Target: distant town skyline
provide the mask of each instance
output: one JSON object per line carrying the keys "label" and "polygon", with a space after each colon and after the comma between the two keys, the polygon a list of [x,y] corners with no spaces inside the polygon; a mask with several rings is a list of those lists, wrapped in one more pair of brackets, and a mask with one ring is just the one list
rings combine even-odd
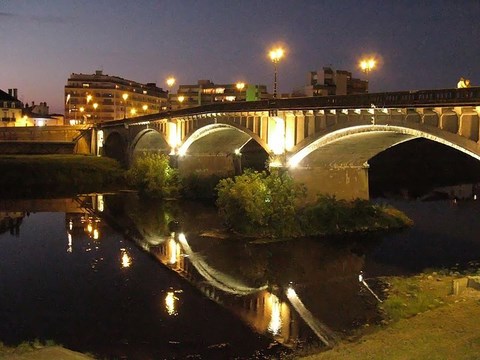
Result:
{"label": "distant town skyline", "polygon": [[0,2],[0,27],[2,50],[0,61],[0,89],[18,88],[19,100],[26,102],[47,102],[52,113],[64,113],[64,87],[71,73],[92,73],[96,70],[142,83],[153,82],[165,89],[167,76],[175,76],[178,84],[194,84],[200,79],[208,79],[216,83],[233,83],[238,81],[267,85],[269,93],[273,91],[273,66],[267,52],[276,45],[284,46],[285,55],[278,65],[278,93],[288,93],[307,84],[307,73],[327,66],[352,72],[354,77],[366,78],[357,65],[364,55],[375,55],[379,66],[368,75],[370,92],[444,88],[454,88],[461,76],[470,79],[472,87],[480,84],[480,67],[477,62],[480,49],[479,1],[450,1],[444,0],[420,2],[411,0],[388,1],[364,0],[319,1],[315,0],[253,0],[235,1],[207,0],[197,1],[143,0],[134,2],[125,0],[111,1],[8,0]]}

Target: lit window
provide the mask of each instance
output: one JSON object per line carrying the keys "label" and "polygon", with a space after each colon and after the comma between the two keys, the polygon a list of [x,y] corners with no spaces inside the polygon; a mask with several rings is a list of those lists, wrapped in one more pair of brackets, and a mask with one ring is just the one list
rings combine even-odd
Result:
{"label": "lit window", "polygon": [[219,94],[223,94],[225,90],[225,88],[216,88],[215,91],[215,93]]}
{"label": "lit window", "polygon": [[84,88],[87,88],[91,85],[88,83],[84,83],[82,84]]}

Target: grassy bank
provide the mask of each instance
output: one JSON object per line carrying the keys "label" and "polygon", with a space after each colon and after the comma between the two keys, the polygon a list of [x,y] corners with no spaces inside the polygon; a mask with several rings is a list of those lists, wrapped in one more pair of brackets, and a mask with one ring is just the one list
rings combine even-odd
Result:
{"label": "grassy bank", "polygon": [[103,157],[76,155],[6,155],[0,157],[0,171],[2,175],[0,179],[0,195],[4,197],[19,197],[40,195],[44,196],[55,195],[66,195],[79,193],[109,191],[123,186],[124,180],[124,171],[116,161]]}

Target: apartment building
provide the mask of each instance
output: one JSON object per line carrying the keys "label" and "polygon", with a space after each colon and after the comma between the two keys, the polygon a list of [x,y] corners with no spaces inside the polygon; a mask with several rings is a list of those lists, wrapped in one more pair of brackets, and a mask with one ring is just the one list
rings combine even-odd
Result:
{"label": "apartment building", "polygon": [[307,76],[307,85],[300,89],[294,92],[294,96],[310,96],[346,95],[368,93],[368,81],[355,78],[353,78],[351,72],[343,70],[334,70],[330,67],[325,67],[321,70],[315,71],[310,71]]}
{"label": "apartment building", "polygon": [[266,85],[258,85],[243,83],[243,82],[228,84],[216,84],[209,80],[199,80],[197,84],[189,85],[180,85],[176,94],[172,94],[170,101],[172,108],[176,108],[197,106],[219,102],[232,101],[253,101],[266,99],[271,96],[267,93]]}
{"label": "apartment building", "polygon": [[129,80],[116,76],[105,75],[102,70],[98,70],[93,74],[81,74],[72,73],[68,79],[64,90],[65,100],[65,117],[68,124],[96,123],[156,113],[167,108],[167,104],[168,92],[161,88],[157,87],[155,83],[148,83],[144,84]]}
{"label": "apartment building", "polygon": [[9,126],[16,126],[21,120],[23,115],[22,114],[23,106],[22,102],[18,100],[18,93],[17,89],[8,89],[8,94],[0,89],[0,115],[1,119],[0,126],[6,127]]}

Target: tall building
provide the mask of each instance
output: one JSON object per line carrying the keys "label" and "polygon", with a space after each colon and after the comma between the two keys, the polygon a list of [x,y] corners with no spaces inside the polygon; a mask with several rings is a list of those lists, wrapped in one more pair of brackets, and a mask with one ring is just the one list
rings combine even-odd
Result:
{"label": "tall building", "polygon": [[69,124],[90,123],[95,123],[155,113],[167,108],[167,97],[168,93],[161,88],[157,87],[155,83],[149,83],[143,84],[116,76],[104,75],[102,70],[98,70],[93,74],[80,74],[72,73],[68,79],[65,88],[65,116]]}
{"label": "tall building", "polygon": [[195,85],[179,85],[179,87],[176,94],[172,94],[171,99],[171,104],[173,108],[197,106],[219,102],[232,101],[249,101],[262,100],[269,97],[266,86],[242,83],[224,84],[215,84],[209,80],[199,80]]}
{"label": "tall building", "polygon": [[6,127],[7,126],[18,126],[22,118],[22,114],[23,106],[22,102],[18,100],[18,96],[17,89],[8,89],[8,94],[0,89],[0,113],[1,121],[0,126]]}
{"label": "tall building", "polygon": [[368,92],[368,81],[355,78],[352,78],[351,72],[343,70],[334,70],[329,67],[325,67],[319,71],[311,71],[308,73],[307,84],[305,87],[294,92],[294,96],[318,96],[339,95],[360,94]]}

